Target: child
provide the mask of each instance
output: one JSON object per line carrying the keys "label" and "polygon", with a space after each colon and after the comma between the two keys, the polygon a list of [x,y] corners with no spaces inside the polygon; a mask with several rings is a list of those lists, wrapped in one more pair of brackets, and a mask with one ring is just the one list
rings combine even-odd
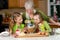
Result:
{"label": "child", "polygon": [[42,20],[44,19],[40,16],[41,15],[37,13],[33,15],[35,16],[33,17],[35,26],[36,26],[36,32],[40,32],[38,31],[45,32],[51,32],[51,29],[47,22],[48,21]]}
{"label": "child", "polygon": [[21,14],[16,12],[15,12],[13,16],[13,22],[12,26],[13,24],[12,28],[12,32],[15,36],[20,34],[17,33],[21,33],[24,28],[24,24],[22,24],[23,19]]}

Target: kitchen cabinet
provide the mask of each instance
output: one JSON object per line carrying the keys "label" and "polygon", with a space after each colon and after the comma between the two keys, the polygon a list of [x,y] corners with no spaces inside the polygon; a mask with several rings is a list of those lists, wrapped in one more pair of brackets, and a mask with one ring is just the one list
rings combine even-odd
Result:
{"label": "kitchen cabinet", "polygon": [[8,3],[8,7],[11,8],[17,8],[24,7],[25,1],[26,0],[9,0]]}
{"label": "kitchen cabinet", "polygon": [[[47,8],[48,2],[47,0],[33,0],[34,4],[35,9],[36,8],[39,8],[41,10],[45,13],[47,14],[47,13],[48,9],[47,11],[48,6]],[[9,0],[8,3],[9,8],[23,8],[26,1],[27,0]]]}

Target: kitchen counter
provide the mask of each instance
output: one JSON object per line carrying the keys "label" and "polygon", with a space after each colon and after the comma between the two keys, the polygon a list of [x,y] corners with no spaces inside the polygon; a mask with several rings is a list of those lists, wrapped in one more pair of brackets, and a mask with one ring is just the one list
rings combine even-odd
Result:
{"label": "kitchen counter", "polygon": [[0,35],[0,40],[60,40],[60,35],[50,35],[52,36],[44,37],[37,37],[25,38],[14,38],[10,36],[5,37],[1,36]]}

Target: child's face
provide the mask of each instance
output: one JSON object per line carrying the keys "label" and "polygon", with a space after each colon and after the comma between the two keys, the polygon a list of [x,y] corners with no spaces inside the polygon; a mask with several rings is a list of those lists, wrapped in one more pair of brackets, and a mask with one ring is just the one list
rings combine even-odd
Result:
{"label": "child's face", "polygon": [[23,20],[21,14],[20,16],[15,18],[15,22],[18,23],[22,23]]}
{"label": "child's face", "polygon": [[40,21],[39,15],[34,15],[33,20],[34,18],[34,23],[36,24],[40,23],[41,19]]}

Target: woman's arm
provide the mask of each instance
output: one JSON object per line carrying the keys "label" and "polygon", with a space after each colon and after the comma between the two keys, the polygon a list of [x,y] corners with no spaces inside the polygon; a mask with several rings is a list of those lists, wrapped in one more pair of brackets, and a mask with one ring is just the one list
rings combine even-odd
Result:
{"label": "woman's arm", "polygon": [[60,23],[59,22],[55,22],[52,18],[49,18],[49,22],[54,24],[55,25],[60,26]]}

